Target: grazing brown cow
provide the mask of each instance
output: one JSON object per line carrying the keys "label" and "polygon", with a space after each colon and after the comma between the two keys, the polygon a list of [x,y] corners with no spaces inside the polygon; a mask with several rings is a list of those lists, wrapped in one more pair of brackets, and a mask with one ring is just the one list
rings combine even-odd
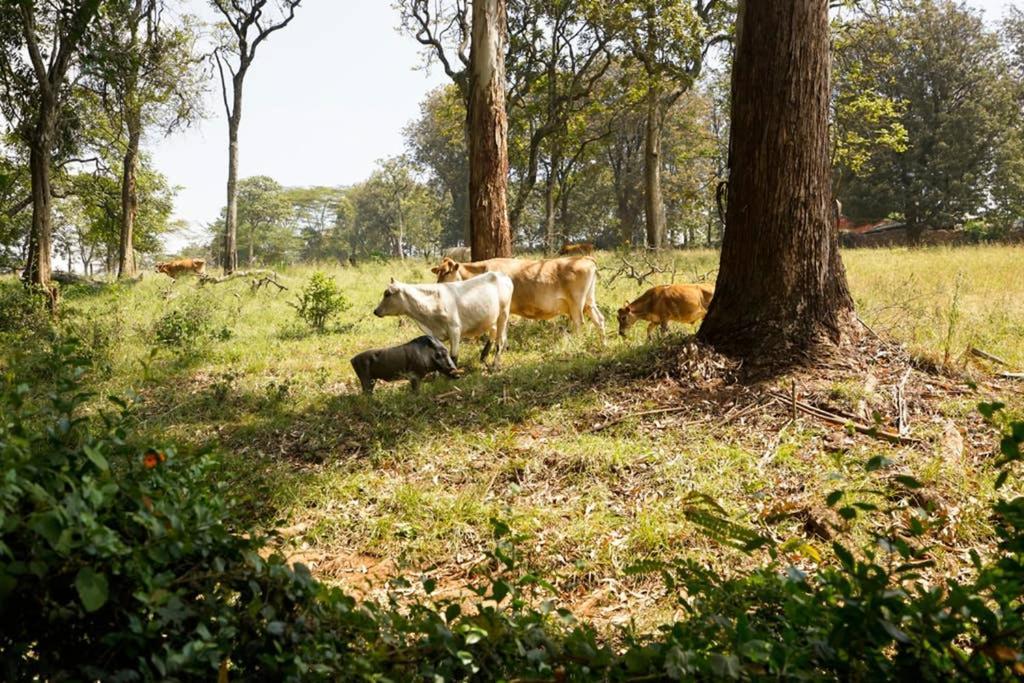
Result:
{"label": "grazing brown cow", "polygon": [[592,254],[595,250],[594,244],[588,243],[575,243],[577,244],[566,243],[561,249],[559,253],[564,256],[572,255],[573,256],[583,256]]}
{"label": "grazing brown cow", "polygon": [[201,277],[206,275],[204,259],[179,259],[167,262],[157,263],[155,267],[156,272],[166,274],[174,279],[186,274],[195,274]]}
{"label": "grazing brown cow", "polygon": [[512,279],[514,286],[511,303],[511,313],[528,319],[547,320],[562,315],[570,316],[573,331],[579,331],[585,313],[604,334],[604,319],[596,303],[597,265],[593,258],[585,257],[568,257],[543,260],[500,258],[468,263],[460,263],[446,257],[440,265],[431,269],[437,276],[437,282],[451,282],[469,279],[486,272],[503,272]]}
{"label": "grazing brown cow", "polygon": [[638,320],[649,321],[647,336],[650,337],[654,329],[660,326],[662,333],[667,332],[669,320],[688,324],[699,322],[706,313],[714,292],[714,286],[706,284],[676,284],[655,286],[649,289],[637,299],[618,310],[619,334],[624,337],[629,328]]}

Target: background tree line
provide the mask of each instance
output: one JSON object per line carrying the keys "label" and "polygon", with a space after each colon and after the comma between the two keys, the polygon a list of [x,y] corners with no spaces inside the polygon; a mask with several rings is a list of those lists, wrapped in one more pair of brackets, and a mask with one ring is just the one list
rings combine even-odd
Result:
{"label": "background tree line", "polygon": [[[720,187],[727,177],[733,5],[713,0],[508,1],[503,105],[508,124],[507,221],[517,249],[554,250],[564,242],[586,240],[602,247],[716,245],[722,237]],[[229,149],[237,153],[242,85],[259,43],[294,18],[297,2],[258,0],[212,7],[224,21],[209,28],[168,0],[69,0],[45,5],[24,0],[0,19],[0,111],[5,129],[0,145],[0,259],[5,267],[22,267],[41,252],[81,269],[132,275],[142,256],[159,254],[162,236],[180,227],[172,223],[174,189],[152,167],[145,144],[202,118],[201,96],[218,74],[229,123]],[[904,219],[916,232],[982,219],[994,234],[1022,220],[1024,205],[1024,12],[1013,8],[1000,26],[988,26],[962,3],[916,0],[876,9],[846,9],[833,15],[832,165],[834,191],[853,220]],[[406,153],[380,161],[367,180],[350,187],[284,188],[269,177],[229,178],[226,208],[209,223],[210,234],[185,250],[223,262],[228,233],[240,264],[434,254],[444,247],[470,243],[469,76],[472,6],[463,0],[398,2],[401,26],[424,47],[424,65],[440,65],[452,82],[428,94],[406,131]]]}

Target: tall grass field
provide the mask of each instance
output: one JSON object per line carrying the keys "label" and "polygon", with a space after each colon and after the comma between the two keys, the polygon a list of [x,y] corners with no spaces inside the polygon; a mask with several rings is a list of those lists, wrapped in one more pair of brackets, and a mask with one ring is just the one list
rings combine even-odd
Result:
{"label": "tall grass field", "polygon": [[[149,273],[136,283],[66,289],[63,316],[102,347],[103,369],[90,380],[97,395],[133,396],[137,438],[157,444],[176,444],[183,455],[209,450],[220,453],[219,479],[242,503],[250,525],[283,524],[293,529],[290,550],[323,579],[362,589],[400,572],[429,571],[455,586],[490,540],[491,518],[503,519],[518,530],[565,598],[596,619],[652,618],[663,608],[657,589],[623,573],[639,560],[693,557],[725,569],[750,560],[704,536],[678,509],[695,492],[712,496],[729,514],[783,536],[801,534],[801,520],[766,521],[770,510],[798,504],[820,518],[829,514],[822,501],[830,490],[863,484],[862,462],[881,453],[916,473],[951,515],[938,552],[940,572],[959,572],[967,549],[983,546],[992,535],[986,506],[992,496],[992,475],[983,453],[967,445],[965,458],[948,458],[942,435],[971,417],[983,392],[972,390],[968,379],[991,372],[966,351],[972,346],[998,356],[1017,372],[1024,371],[1024,247],[980,246],[967,248],[849,250],[843,255],[859,316],[879,336],[902,343],[909,353],[965,389],[931,421],[911,426],[930,445],[911,449],[847,434],[802,418],[765,442],[752,438],[748,421],[687,423],[656,415],[598,428],[613,406],[628,403],[634,412],[663,405],[674,389],[654,372],[667,349],[695,329],[676,325],[668,338],[646,339],[643,324],[618,337],[614,311],[649,287],[620,273],[621,259],[601,252],[598,299],[609,327],[603,337],[588,320],[582,334],[569,335],[567,319],[541,323],[513,318],[502,368],[492,372],[477,361],[474,342],[462,353],[466,376],[428,382],[414,395],[405,382],[379,384],[374,397],[362,396],[348,359],[365,349],[402,343],[422,334],[412,321],[371,315],[390,278],[411,283],[432,282],[431,262],[415,260],[286,268],[278,273],[285,292],[265,287],[255,292],[244,278],[209,286]],[[293,303],[314,272],[323,272],[337,283],[349,306],[318,332],[299,319]],[[715,279],[717,251],[680,251],[662,259],[649,284]],[[872,389],[843,380],[831,389],[836,405],[852,404]],[[822,539],[809,535],[799,551],[812,563]],[[31,351],[11,344],[0,356],[0,367]],[[1019,415],[1024,409],[1020,390],[1000,397]]]}

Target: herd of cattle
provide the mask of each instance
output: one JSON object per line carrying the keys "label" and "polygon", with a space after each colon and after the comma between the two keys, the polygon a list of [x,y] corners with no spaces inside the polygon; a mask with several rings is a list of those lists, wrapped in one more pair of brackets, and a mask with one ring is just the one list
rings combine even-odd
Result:
{"label": "herd of cattle", "polygon": [[[453,377],[458,375],[458,356],[463,339],[486,338],[480,358],[483,363],[493,348],[492,370],[497,368],[507,343],[507,331],[510,315],[541,321],[567,315],[575,333],[583,327],[585,315],[604,334],[605,321],[596,301],[598,263],[588,255],[594,249],[589,245],[567,245],[561,253],[570,255],[547,259],[499,258],[464,263],[465,254],[449,252],[438,266],[431,269],[438,279],[432,284],[408,284],[391,280],[374,312],[377,317],[404,316],[411,318],[426,335],[399,346],[365,351],[350,361],[365,393],[372,393],[375,381],[411,380],[414,391],[425,375],[437,372]],[[619,333],[623,336],[636,321],[648,321],[648,337],[658,328],[665,333],[669,322],[696,323],[704,317],[714,293],[713,286],[706,284],[657,285],[618,310]],[[199,259],[183,259],[157,265],[157,271],[175,278],[184,273],[205,274],[205,262]]]}

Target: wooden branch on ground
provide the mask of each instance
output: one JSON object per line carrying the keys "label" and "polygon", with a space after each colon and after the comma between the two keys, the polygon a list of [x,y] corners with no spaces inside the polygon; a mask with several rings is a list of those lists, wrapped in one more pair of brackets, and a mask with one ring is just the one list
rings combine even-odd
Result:
{"label": "wooden branch on ground", "polygon": [[1009,379],[1024,380],[1024,373],[1003,372],[998,374],[998,377]]}
{"label": "wooden branch on ground", "polygon": [[[837,414],[800,401],[796,401],[797,408],[802,412],[823,421],[839,426],[849,426],[859,433],[883,440],[902,445],[912,445],[921,443],[920,440],[868,426]],[[792,403],[792,397],[776,391],[770,391],[769,394],[785,406],[789,407]]]}
{"label": "wooden branch on ground", "polygon": [[609,427],[622,422],[631,418],[659,414],[664,414],[680,412],[690,409],[690,406],[678,406],[642,411],[633,413],[629,413],[596,425],[589,430],[592,432],[599,432]]}
{"label": "wooden branch on ground", "polygon": [[902,377],[899,383],[894,389],[894,400],[896,411],[896,421],[897,431],[900,436],[906,436],[909,430],[909,416],[904,393],[906,383],[910,375],[910,369],[908,368]]}
{"label": "wooden branch on ground", "polygon": [[613,283],[618,277],[627,277],[638,282],[638,286],[649,282],[648,278],[656,274],[670,273],[674,282],[677,266],[673,265],[671,269],[652,260],[648,253],[642,254],[643,262],[638,265],[632,262],[624,256],[619,257],[621,264],[608,280],[609,284]]}
{"label": "wooden branch on ground", "polygon": [[972,346],[969,349],[970,354],[976,357],[984,359],[1003,366],[1009,366],[1009,363],[1001,358],[982,350]]}
{"label": "wooden branch on ground", "polygon": [[253,278],[250,284],[254,292],[264,286],[273,285],[278,287],[278,291],[285,290],[288,288],[277,281],[277,272],[263,269],[248,271],[236,271],[232,273],[218,277],[210,276],[200,276],[199,285],[214,284],[218,284],[240,278]]}

